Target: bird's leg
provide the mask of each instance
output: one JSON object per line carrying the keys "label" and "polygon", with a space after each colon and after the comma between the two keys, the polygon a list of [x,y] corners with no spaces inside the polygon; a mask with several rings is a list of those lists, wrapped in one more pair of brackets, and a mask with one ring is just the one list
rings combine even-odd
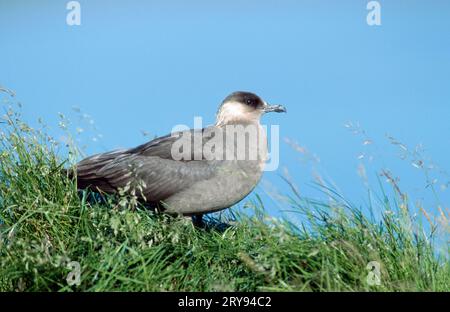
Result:
{"label": "bird's leg", "polygon": [[192,222],[195,227],[197,227],[201,228],[205,225],[203,221],[203,214],[197,214],[190,217],[192,218]]}

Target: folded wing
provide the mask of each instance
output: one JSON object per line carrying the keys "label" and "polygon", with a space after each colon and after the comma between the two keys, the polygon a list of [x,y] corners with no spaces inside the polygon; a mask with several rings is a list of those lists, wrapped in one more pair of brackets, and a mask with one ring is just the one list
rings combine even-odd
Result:
{"label": "folded wing", "polygon": [[[87,158],[78,163],[76,168],[78,188],[90,188],[99,189],[108,193],[112,193],[128,184],[132,187],[139,185],[143,187],[143,192],[148,202],[157,202],[163,200],[201,180],[209,179],[214,176],[216,164],[214,161],[178,160],[173,159],[171,151],[172,145],[183,133],[181,132],[176,135],[161,137],[133,149],[121,150],[95,155]],[[206,129],[198,130],[204,132],[210,130]]]}

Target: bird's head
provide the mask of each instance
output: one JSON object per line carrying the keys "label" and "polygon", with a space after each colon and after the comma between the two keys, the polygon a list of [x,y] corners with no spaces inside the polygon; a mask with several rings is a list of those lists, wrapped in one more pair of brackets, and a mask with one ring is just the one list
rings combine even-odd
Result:
{"label": "bird's head", "polygon": [[238,91],[231,94],[224,99],[218,110],[216,124],[219,125],[224,125],[234,123],[246,123],[259,122],[260,117],[264,114],[270,112],[286,112],[286,109],[281,105],[270,105],[255,94],[248,92]]}

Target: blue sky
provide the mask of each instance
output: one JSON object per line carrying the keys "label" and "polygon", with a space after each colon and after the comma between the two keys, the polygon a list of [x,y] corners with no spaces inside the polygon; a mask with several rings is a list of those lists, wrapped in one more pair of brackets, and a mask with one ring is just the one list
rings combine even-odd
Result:
{"label": "blue sky", "polygon": [[[287,169],[303,196],[320,196],[310,185],[316,172],[330,179],[352,202],[361,203],[366,199],[365,185],[358,173],[358,165],[364,165],[371,184],[377,189],[376,174],[384,167],[400,178],[399,185],[432,210],[439,204],[449,208],[450,192],[442,187],[450,178],[436,169],[431,170],[432,180],[436,179],[437,199],[426,185],[422,171],[400,157],[401,147],[390,144],[385,135],[391,135],[409,147],[423,144],[426,156],[443,169],[450,170],[450,1],[380,1],[382,25],[369,27],[366,22],[366,1],[219,1],[101,1],[97,0],[81,1],[81,26],[66,25],[66,1],[0,1],[0,85],[14,90],[24,106],[25,117],[31,122],[42,116],[49,124],[57,124],[57,112],[62,112],[86,131],[82,138],[89,154],[120,147],[132,147],[147,140],[140,131],[147,131],[151,136],[168,134],[175,124],[193,125],[193,116],[202,116],[207,124],[213,123],[218,105],[227,94],[236,90],[253,91],[268,101],[285,105],[289,113],[266,115],[264,123],[279,124],[281,133],[280,170],[264,174],[264,181],[256,191],[262,194],[271,189],[288,190],[279,176]],[[373,143],[364,145],[365,138],[353,134],[344,125],[348,122],[359,123]],[[85,122],[78,121],[74,105],[93,118],[97,132],[93,133]],[[283,141],[287,138],[296,142],[318,158],[320,163],[297,151]],[[271,211],[277,215],[279,207],[267,198]],[[92,141],[92,135],[103,134],[97,142]]]}

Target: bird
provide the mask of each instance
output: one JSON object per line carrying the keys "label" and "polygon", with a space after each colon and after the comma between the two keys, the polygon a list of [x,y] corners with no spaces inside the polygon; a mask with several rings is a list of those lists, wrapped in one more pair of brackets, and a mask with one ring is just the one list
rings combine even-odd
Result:
{"label": "bird", "polygon": [[241,201],[256,187],[261,178],[267,158],[267,136],[260,120],[263,115],[270,112],[287,112],[283,105],[270,105],[256,94],[245,91],[236,91],[227,96],[221,103],[217,112],[215,124],[201,129],[193,129],[175,132],[155,139],[133,148],[115,150],[90,156],[77,163],[74,168],[78,190],[89,189],[109,194],[116,194],[125,190],[138,189],[139,199],[146,205],[164,213],[189,217],[201,216],[206,213],[214,212],[229,208]]}

